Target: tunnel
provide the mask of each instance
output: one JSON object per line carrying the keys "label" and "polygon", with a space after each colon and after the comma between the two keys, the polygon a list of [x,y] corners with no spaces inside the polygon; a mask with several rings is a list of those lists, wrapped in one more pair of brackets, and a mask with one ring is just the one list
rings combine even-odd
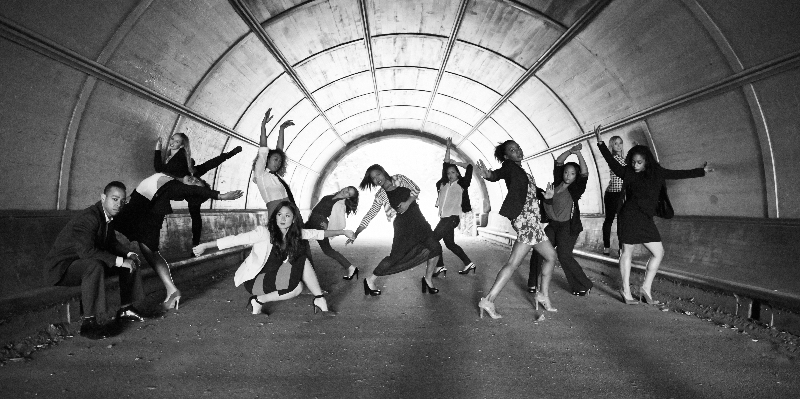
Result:
{"label": "tunnel", "polygon": [[[261,122],[268,108],[275,117],[266,126],[269,147],[275,145],[281,121],[293,120],[285,135],[286,180],[305,216],[326,193],[325,182],[348,157],[372,144],[400,138],[429,143],[444,151],[447,138],[452,138],[454,157],[469,163],[481,161],[494,170],[501,166],[493,154],[496,144],[512,139],[525,152],[521,165],[542,188],[553,179],[553,162],[559,154],[579,143],[590,174],[580,205],[583,227],[575,252],[581,264],[597,268],[600,276],[618,276],[615,237],[610,255],[603,255],[604,194],[611,174],[592,132],[599,125],[602,139],[623,138],[625,151],[635,143],[648,146],[661,166],[674,169],[700,168],[707,162],[714,171],[701,178],[666,182],[675,217],[656,220],[666,253],[659,275],[680,291],[692,287],[713,306],[766,328],[800,332],[800,252],[794,238],[800,238],[800,189],[794,176],[800,152],[800,26],[800,7],[793,1],[637,0],[152,0],[101,1],[7,0],[0,2],[0,133],[2,137],[0,189],[3,320],[41,319],[76,318],[75,293],[54,292],[42,282],[39,261],[71,216],[97,201],[106,183],[117,179],[132,188],[153,173],[153,145],[181,132],[190,137],[192,156],[198,163],[240,147],[242,151],[203,177],[217,191],[243,190],[244,196],[234,201],[209,201],[203,205],[204,241],[242,232],[265,220],[265,205],[253,180],[252,167],[258,151]],[[510,221],[498,213],[507,193],[506,185],[473,178],[473,211],[462,219],[461,237],[486,244],[495,267],[501,266],[515,237]],[[191,247],[186,202],[175,202],[160,235],[166,260],[190,270],[199,260],[186,259]],[[420,157],[412,150],[374,154],[374,161],[356,168],[360,174],[372,163],[395,157],[440,168],[442,158]],[[30,335],[41,321],[7,322],[3,337]],[[237,266],[243,255],[227,251],[215,261]],[[644,269],[649,253],[637,246],[633,268]]]}

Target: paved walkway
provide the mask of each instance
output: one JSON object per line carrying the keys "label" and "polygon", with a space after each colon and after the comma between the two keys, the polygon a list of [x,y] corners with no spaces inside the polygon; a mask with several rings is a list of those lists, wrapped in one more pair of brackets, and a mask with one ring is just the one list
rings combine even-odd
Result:
{"label": "paved walkway", "polygon": [[[100,341],[72,337],[51,348],[35,352],[31,361],[5,364],[0,370],[0,396],[5,398],[32,397],[153,397],[164,398],[313,397],[484,398],[561,397],[667,398],[712,397],[796,397],[800,389],[800,368],[796,359],[783,355],[771,343],[692,316],[648,306],[624,306],[597,274],[590,275],[598,284],[589,297],[571,297],[562,273],[557,269],[551,296],[558,313],[545,313],[544,321],[536,322],[531,298],[523,289],[528,271],[524,266],[496,301],[503,320],[479,319],[476,304],[490,285],[509,251],[479,239],[457,239],[479,266],[477,275],[458,276],[455,256],[445,250],[451,273],[436,280],[439,295],[422,295],[420,289],[421,267],[379,280],[384,295],[377,297],[364,297],[361,282],[342,281],[342,270],[313,246],[324,288],[330,291],[329,301],[339,313],[337,318],[325,318],[313,314],[310,294],[269,306],[270,316],[252,316],[244,309],[247,293],[232,284],[232,270],[180,284],[187,296],[178,311],[130,327],[120,336]],[[372,269],[388,250],[389,242],[363,238],[345,249],[341,237],[332,244],[358,265]]]}

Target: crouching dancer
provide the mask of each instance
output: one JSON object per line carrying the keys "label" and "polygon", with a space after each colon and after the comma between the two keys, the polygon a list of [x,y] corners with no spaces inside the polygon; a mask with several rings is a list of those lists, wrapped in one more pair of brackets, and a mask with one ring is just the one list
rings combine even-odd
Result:
{"label": "crouching dancer", "polygon": [[106,313],[105,281],[106,275],[119,275],[121,307],[117,313],[117,320],[143,320],[138,311],[133,307],[134,295],[140,291],[137,282],[136,273],[140,263],[138,256],[117,241],[112,219],[117,215],[125,201],[127,188],[121,182],[113,181],[106,186],[98,202],[79,213],[63,228],[57,237],[45,260],[45,279],[49,284],[59,286],[80,286],[83,313],[80,335],[92,339],[101,339],[115,334],[109,326],[98,323],[97,317]]}

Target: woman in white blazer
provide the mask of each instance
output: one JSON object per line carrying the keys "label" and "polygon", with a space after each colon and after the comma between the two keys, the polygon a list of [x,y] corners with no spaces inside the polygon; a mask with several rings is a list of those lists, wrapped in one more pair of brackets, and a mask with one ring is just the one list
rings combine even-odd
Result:
{"label": "woman in white blazer", "polygon": [[329,310],[318,281],[316,274],[308,261],[308,239],[322,240],[327,237],[342,235],[352,238],[355,234],[349,230],[318,230],[302,229],[302,222],[298,208],[289,201],[283,201],[270,216],[266,227],[258,226],[255,230],[245,233],[226,237],[194,247],[193,252],[198,256],[212,248],[224,249],[244,245],[253,245],[252,251],[235,273],[234,282],[236,286],[244,285],[245,289],[252,295],[247,302],[253,308],[253,314],[262,314],[262,305],[268,302],[284,300],[296,297],[302,291],[304,282],[313,296],[314,312],[321,311],[326,315],[334,315]]}

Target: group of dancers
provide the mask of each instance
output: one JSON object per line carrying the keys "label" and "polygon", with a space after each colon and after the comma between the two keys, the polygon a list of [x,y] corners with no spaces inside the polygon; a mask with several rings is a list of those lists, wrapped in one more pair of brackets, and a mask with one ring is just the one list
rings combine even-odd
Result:
{"label": "group of dancers", "polygon": [[[416,201],[421,189],[403,174],[389,174],[379,163],[368,167],[359,186],[361,190],[378,189],[372,205],[355,231],[345,229],[345,218],[357,212],[360,191],[351,185],[321,198],[304,223],[289,186],[281,177],[285,173],[284,130],[294,124],[290,119],[280,124],[276,148],[268,148],[266,127],[273,117],[268,109],[261,124],[260,147],[251,173],[268,211],[268,223],[249,232],[201,243],[200,204],[209,199],[232,200],[242,197],[242,190],[218,193],[199,177],[241,151],[240,146],[200,165],[194,165],[187,135],[174,133],[165,149],[158,140],[154,157],[155,174],[141,181],[127,201],[125,184],[111,181],[105,188],[100,201],[81,212],[61,231],[44,263],[47,280],[53,285],[81,286],[83,320],[80,334],[94,339],[108,336],[108,330],[97,322],[95,316],[105,314],[104,280],[107,273],[119,275],[121,304],[115,320],[144,320],[135,307],[137,272],[141,263],[136,253],[128,251],[115,240],[115,229],[136,243],[167,289],[163,309],[179,309],[181,294],[172,279],[168,264],[159,253],[160,230],[165,216],[173,212],[169,201],[187,200],[192,221],[193,255],[199,256],[209,250],[252,244],[252,251],[233,276],[235,285],[244,287],[251,296],[247,302],[253,314],[261,314],[265,303],[297,297],[305,286],[313,295],[313,311],[332,316],[317,277],[308,240],[316,239],[323,253],[342,265],[345,280],[359,279],[360,269],[332,247],[328,238],[344,234],[351,245],[383,208],[393,223],[394,234],[390,253],[363,280],[364,295],[381,296],[376,279],[427,264],[421,282],[422,293],[437,294],[433,278],[446,273],[440,240],[464,263],[459,274],[476,273],[477,267],[453,238],[462,213],[472,211],[468,192],[474,168],[478,176],[493,183],[504,179],[508,191],[498,214],[510,220],[517,236],[508,259],[501,268],[488,294],[478,302],[479,314],[499,318],[494,301],[529,251],[533,249],[527,290],[535,295],[535,307],[557,312],[549,297],[549,285],[556,259],[560,261],[573,295],[582,296],[589,294],[593,286],[571,253],[582,229],[579,201],[586,189],[589,174],[580,143],[555,158],[552,181],[542,190],[522,166],[524,155],[519,145],[511,139],[496,146],[494,155],[502,167],[490,171],[480,159],[475,165],[454,161],[449,154],[453,143],[447,139],[441,178],[436,184],[439,221],[433,230],[422,214]],[[622,139],[616,136],[610,140],[613,154],[600,139],[600,126],[594,130],[600,152],[611,169],[611,183],[606,193],[606,212],[618,213],[618,234],[620,243],[621,301],[635,304],[629,288],[630,263],[634,245],[643,244],[651,253],[644,282],[639,291],[640,299],[652,304],[651,286],[664,252],[653,218],[664,180],[704,176],[709,166],[685,171],[662,168],[646,146],[635,145],[622,159]],[[603,223],[604,243],[607,252],[613,214]],[[565,162],[574,155],[579,162]]]}

